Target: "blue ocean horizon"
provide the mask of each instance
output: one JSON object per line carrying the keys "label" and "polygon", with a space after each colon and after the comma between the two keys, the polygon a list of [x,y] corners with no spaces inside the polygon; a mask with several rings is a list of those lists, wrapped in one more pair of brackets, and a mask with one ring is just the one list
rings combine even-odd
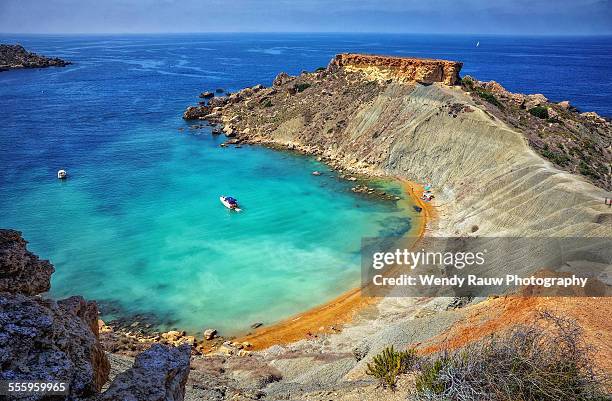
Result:
{"label": "blue ocean horizon", "polygon": [[[100,301],[104,320],[139,315],[152,317],[162,329],[176,327],[195,332],[211,326],[229,335],[244,332],[254,321],[269,324],[324,302],[359,284],[361,237],[405,234],[411,226],[409,201],[393,202],[369,198],[350,192],[351,184],[313,158],[252,146],[225,149],[218,146],[224,139],[210,135],[210,128],[196,129],[180,118],[185,108],[198,102],[198,93],[219,88],[232,92],[261,83],[268,86],[280,71],[295,74],[325,66],[336,53],[355,52],[450,59],[464,62],[461,74],[499,82],[510,91],[543,94],[554,101],[568,100],[581,110],[612,117],[612,37],[523,37],[470,35],[303,34],[0,35],[0,43],[20,43],[28,50],[74,62],[65,67],[0,72],[0,227],[21,230],[31,250],[55,264],[51,296],[58,298],[77,294]],[[245,205],[242,214],[231,213],[219,203],[219,195],[234,195]],[[402,195],[399,185],[389,182],[374,182],[386,191]],[[61,183],[54,177],[60,167],[67,169],[71,178]],[[313,169],[324,172],[322,176],[312,176]]]}

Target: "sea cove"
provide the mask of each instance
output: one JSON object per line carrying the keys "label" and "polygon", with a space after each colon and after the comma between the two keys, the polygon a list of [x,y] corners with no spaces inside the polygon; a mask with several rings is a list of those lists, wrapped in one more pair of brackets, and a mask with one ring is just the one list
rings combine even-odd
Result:
{"label": "sea cove", "polygon": [[[50,295],[57,299],[77,293],[98,302],[104,321],[146,330],[168,330],[176,327],[196,334],[211,326],[224,335],[245,333],[254,322],[267,325],[330,300],[359,284],[359,249],[361,236],[398,235],[410,231],[410,203],[350,191],[356,184],[366,184],[395,197],[405,198],[400,185],[389,181],[363,182],[344,179],[314,158],[253,146],[220,148],[226,138],[212,135],[210,127],[181,120],[182,109],[207,87],[234,91],[245,85],[268,81],[280,67],[264,54],[252,51],[256,44],[242,40],[228,50],[229,38],[194,36],[190,46],[181,46],[182,37],[23,39],[23,45],[70,59],[75,64],[61,69],[10,71],[0,75],[0,112],[4,125],[0,145],[3,169],[0,173],[0,227],[17,227],[40,257],[52,260],[56,268]],[[219,201],[219,195],[237,196],[244,210],[240,214],[226,210]],[[63,183],[54,178],[58,169],[66,169],[70,177]],[[31,104],[36,104],[37,112],[31,113]]]}

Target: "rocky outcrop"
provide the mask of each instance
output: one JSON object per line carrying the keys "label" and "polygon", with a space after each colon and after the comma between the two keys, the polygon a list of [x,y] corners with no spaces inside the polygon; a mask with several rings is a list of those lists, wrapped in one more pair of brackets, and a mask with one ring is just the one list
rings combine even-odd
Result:
{"label": "rocky outcrop", "polygon": [[459,73],[464,63],[453,61],[419,58],[397,57],[345,53],[343,54],[338,54],[330,63],[328,68],[333,71],[342,68],[348,71],[360,71],[370,76],[384,80],[389,79],[393,79],[402,82],[416,82],[428,84],[439,82],[449,85],[454,85],[460,82]]}
{"label": "rocky outcrop", "polygon": [[[74,297],[58,302],[51,300],[19,294],[0,293],[0,363],[1,369],[0,378],[14,380],[55,380],[69,383],[70,394],[75,397],[91,396],[99,391],[107,380],[110,367],[103,350],[97,338],[97,330],[92,332],[92,327],[97,326],[97,308],[94,302],[86,302],[82,297]],[[31,400],[43,399],[43,396]]]}
{"label": "rocky outcrop", "polygon": [[528,94],[512,93],[495,81],[484,82],[467,76],[462,79],[463,87],[479,105],[487,111],[524,135],[532,149],[559,168],[583,176],[600,187],[612,191],[612,122],[592,112],[581,113],[566,101],[558,103],[550,102],[543,94]]}
{"label": "rocky outcrop", "polygon": [[114,401],[119,400],[142,401],[179,401],[184,399],[185,393],[185,387],[189,373],[190,347],[186,345],[176,348],[165,347],[159,344],[155,344],[146,351],[136,357],[133,367],[118,375],[107,390],[97,398],[97,401]]}
{"label": "rocky outcrop", "polygon": [[29,52],[20,45],[14,45],[0,44],[0,71],[12,69],[31,68],[42,68],[54,66],[57,67],[63,67],[72,63],[70,63],[59,58],[52,58],[43,56],[30,52]]}
{"label": "rocky outcrop", "polygon": [[26,249],[27,242],[21,237],[21,233],[17,231],[0,229],[0,292],[19,293],[26,295],[36,295],[48,291],[50,287],[50,278],[54,270],[53,266],[46,260],[41,260],[35,255]]}
{"label": "rocky outcrop", "polygon": [[183,115],[183,119],[188,120],[194,120],[201,119],[208,115],[211,111],[210,107],[202,105],[198,105],[200,106],[192,106],[187,108]]}
{"label": "rocky outcrop", "polygon": [[[159,400],[178,401],[183,399],[185,384],[189,370],[190,346],[178,349],[157,345],[139,357],[133,369],[124,375],[103,394],[99,394],[109,377],[110,365],[99,337],[98,309],[96,303],[77,296],[57,301],[40,297],[40,293],[49,290],[51,274],[55,268],[47,261],[43,261],[26,249],[26,242],[16,230],[0,230],[0,380],[13,380],[17,381],[36,380],[60,381],[68,383],[69,394],[65,399],[94,400]],[[43,393],[26,397],[28,401],[48,399]]]}

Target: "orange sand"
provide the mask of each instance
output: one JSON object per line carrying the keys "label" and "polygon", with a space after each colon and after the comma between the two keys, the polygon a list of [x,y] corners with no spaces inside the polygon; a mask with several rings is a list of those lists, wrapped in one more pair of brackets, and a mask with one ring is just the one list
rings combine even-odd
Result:
{"label": "orange sand", "polygon": [[[253,333],[235,340],[235,342],[248,342],[252,344],[251,350],[257,350],[264,349],[277,344],[286,344],[320,334],[338,331],[342,325],[351,321],[357,312],[378,302],[378,298],[361,296],[361,290],[357,288],[348,291],[331,301],[273,325],[259,329]],[[431,202],[425,202],[419,198],[423,191],[423,186],[407,181],[403,181],[404,190],[412,199],[415,204],[423,209],[418,215],[413,216],[414,232],[416,237],[422,238],[426,231],[427,223],[432,221],[436,215],[435,209]]]}
{"label": "orange sand", "polygon": [[612,309],[612,299],[608,297],[538,297],[508,296],[506,297],[492,298],[467,308],[467,315],[449,329],[429,340],[424,344],[417,344],[420,353],[425,354],[433,353],[446,349],[457,349],[469,343],[475,342],[519,324],[532,322],[538,311],[547,310],[557,315],[573,319],[582,327],[585,343],[593,347],[593,355],[596,365],[608,372],[612,372],[612,322],[609,317]]}

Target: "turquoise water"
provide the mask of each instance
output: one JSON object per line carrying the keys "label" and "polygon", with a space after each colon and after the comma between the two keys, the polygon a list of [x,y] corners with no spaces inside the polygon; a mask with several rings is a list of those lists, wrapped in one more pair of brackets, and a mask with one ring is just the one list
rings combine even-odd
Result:
{"label": "turquoise water", "polygon": [[[203,43],[184,46],[161,38],[104,40],[74,37],[66,40],[42,39],[30,46],[35,50],[62,55],[76,62],[68,68],[0,73],[0,114],[3,124],[0,146],[0,226],[21,230],[33,251],[56,265],[50,296],[58,298],[79,294],[99,302],[103,319],[128,318],[149,322],[159,329],[181,328],[195,333],[212,326],[225,334],[240,334],[256,321],[269,324],[322,303],[359,284],[359,249],[361,237],[409,230],[410,222],[395,202],[367,198],[350,192],[351,185],[311,158],[252,146],[220,148],[225,138],[212,136],[209,128],[195,130],[180,118],[185,107],[196,102],[199,91],[220,87],[233,90],[262,81],[259,76],[272,77],[279,68],[272,65],[250,69],[255,78],[243,74],[248,70],[230,71],[225,67],[238,61],[208,62],[211,51],[196,48],[220,45]],[[245,209],[240,214],[226,210],[218,200],[221,194],[237,197]],[[56,180],[55,172],[65,167],[71,176],[64,182]],[[252,54],[245,49],[229,51],[233,55]],[[389,189],[401,195],[401,190],[388,183]],[[313,169],[325,172],[322,176],[312,176]]]}
{"label": "turquoise water", "polygon": [[[610,38],[553,38],[393,35],[218,35],[34,36],[0,35],[0,43],[21,43],[28,49],[74,61],[69,68],[0,72],[0,226],[22,230],[32,250],[55,264],[51,295],[58,298],[78,294],[99,301],[105,319],[146,314],[162,328],[176,327],[196,331],[212,326],[227,334],[240,333],[258,320],[268,324],[331,299],[359,282],[359,248],[361,237],[405,233],[411,224],[399,204],[367,198],[350,193],[350,185],[310,158],[254,147],[220,149],[221,138],[211,137],[209,129],[193,130],[180,118],[185,106],[198,102],[197,93],[217,88],[233,91],[260,83],[269,85],[279,70],[294,74],[324,66],[335,53],[350,51],[464,60],[463,72],[484,79],[495,79],[512,90],[543,93],[556,101],[567,99],[581,108],[610,115]],[[223,208],[218,199],[220,194],[235,195],[244,205],[244,213],[234,214]],[[65,183],[54,179],[59,168],[66,168],[71,176]],[[323,177],[311,176],[312,170],[325,170]]]}
{"label": "turquoise water", "polygon": [[[255,147],[220,148],[221,138],[214,138],[207,132],[198,135],[159,131],[134,132],[125,139],[105,148],[107,164],[72,165],[70,179],[61,183],[48,174],[35,186],[22,188],[19,202],[5,206],[1,214],[4,225],[22,229],[33,250],[52,260],[57,270],[53,278],[51,296],[60,297],[78,294],[100,301],[106,319],[137,314],[150,314],[159,319],[163,328],[177,327],[193,331],[214,327],[231,334],[240,332],[256,321],[269,323],[321,303],[358,284],[360,237],[385,230],[406,230],[409,224],[395,204],[356,196],[351,193],[349,184],[340,180],[324,166],[310,158]],[[244,205],[241,213],[232,212],[221,206],[219,194],[232,194]],[[139,148],[149,153],[128,156],[123,153]],[[323,176],[312,176],[312,170],[325,171]]]}

